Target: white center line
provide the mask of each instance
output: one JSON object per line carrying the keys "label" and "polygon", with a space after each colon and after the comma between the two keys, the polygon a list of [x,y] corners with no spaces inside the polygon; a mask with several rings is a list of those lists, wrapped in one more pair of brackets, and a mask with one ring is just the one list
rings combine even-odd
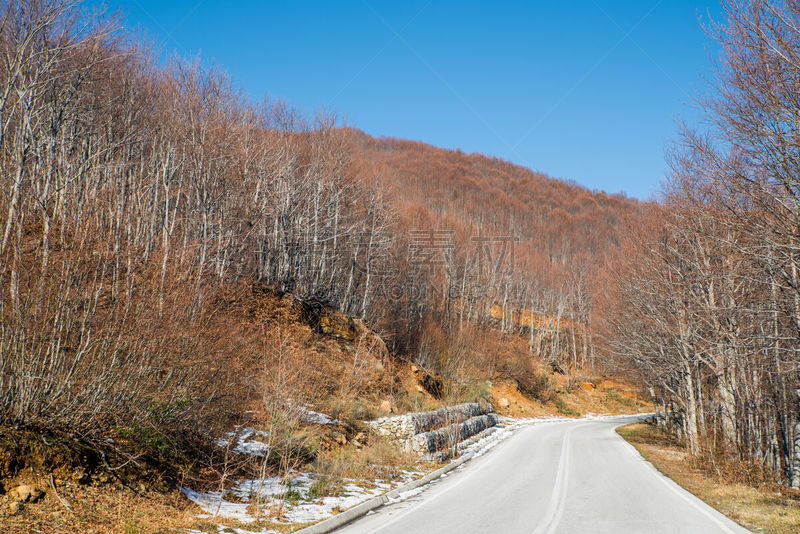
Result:
{"label": "white center line", "polygon": [[571,433],[576,429],[586,425],[585,424],[572,427],[565,432],[562,442],[562,446],[560,458],[552,495],[545,514],[543,521],[538,525],[533,534],[551,534],[555,531],[561,520],[566,503],[566,495],[569,478],[569,452],[571,441]]}

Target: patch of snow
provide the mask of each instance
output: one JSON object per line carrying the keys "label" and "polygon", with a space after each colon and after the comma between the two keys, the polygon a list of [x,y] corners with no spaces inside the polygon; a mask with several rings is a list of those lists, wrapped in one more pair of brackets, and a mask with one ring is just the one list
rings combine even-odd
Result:
{"label": "patch of snow", "polygon": [[246,455],[263,457],[270,449],[269,445],[258,440],[250,441],[252,436],[264,437],[270,435],[266,432],[247,427],[240,430],[227,433],[227,439],[223,438],[217,439],[214,443],[221,448],[225,448],[229,446],[229,440],[236,439],[236,443],[232,450],[233,452]]}
{"label": "patch of snow", "polygon": [[236,503],[228,501],[223,498],[223,493],[216,491],[201,493],[185,487],[180,487],[181,492],[189,499],[201,507],[206,514],[204,517],[208,517],[221,516],[235,519],[242,522],[252,522],[256,520],[247,512],[248,503]]}
{"label": "patch of snow", "polygon": [[230,490],[239,500],[248,501],[260,496],[265,499],[276,498],[282,498],[288,488],[285,480],[281,477],[268,477],[263,480],[257,479],[249,479],[241,481]]}
{"label": "patch of snow", "polygon": [[262,499],[282,499],[285,493],[290,489],[296,491],[301,494],[308,491],[313,483],[318,477],[310,473],[295,473],[286,478],[278,477],[268,477],[264,479],[248,479],[240,481],[229,491],[238,499],[244,501],[249,501],[259,497]]}
{"label": "patch of snow", "polygon": [[312,501],[303,501],[293,504],[281,500],[290,489],[306,497],[311,486],[321,476],[310,473],[294,473],[290,478],[270,477],[263,480],[251,479],[240,481],[230,490],[226,490],[222,496],[216,491],[202,493],[186,488],[180,488],[186,496],[201,507],[205,513],[204,518],[216,515],[233,518],[246,523],[256,520],[247,510],[250,503],[258,498],[264,503],[266,509],[274,511],[280,510],[280,517],[271,520],[287,524],[315,522],[324,519],[384,493],[420,475],[409,471],[403,471],[392,483],[380,480],[372,481],[366,488],[351,481],[344,485],[340,495],[322,497]]}
{"label": "patch of snow", "polygon": [[396,497],[387,499],[389,504],[394,503],[402,501],[419,494],[427,488],[427,484],[404,492],[400,492]]}
{"label": "patch of snow", "polygon": [[300,503],[286,510],[284,514],[287,522],[292,523],[304,523],[321,520],[334,515],[334,509],[342,511],[362,503],[389,490],[389,485],[380,485],[369,489],[353,484],[346,484],[341,495],[335,497],[331,496],[322,498],[314,502]]}
{"label": "patch of snow", "polygon": [[302,413],[301,417],[303,421],[311,423],[327,425],[340,423],[341,421],[337,419],[333,419],[329,416],[325,414],[303,407],[301,407]]}
{"label": "patch of snow", "polygon": [[[222,524],[218,524],[216,529],[220,532],[233,532],[236,534],[280,534],[280,532],[272,529],[267,529],[255,531],[251,529],[243,529],[234,527],[230,527],[226,525]],[[187,534],[205,534],[207,533],[199,530],[186,530]]]}

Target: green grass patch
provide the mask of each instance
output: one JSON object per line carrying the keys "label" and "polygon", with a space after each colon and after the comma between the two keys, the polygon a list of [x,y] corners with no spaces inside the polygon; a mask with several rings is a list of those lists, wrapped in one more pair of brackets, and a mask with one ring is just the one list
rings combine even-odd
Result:
{"label": "green grass patch", "polygon": [[567,406],[564,402],[562,398],[557,396],[553,398],[553,403],[558,411],[563,415],[573,417],[580,417],[581,413]]}

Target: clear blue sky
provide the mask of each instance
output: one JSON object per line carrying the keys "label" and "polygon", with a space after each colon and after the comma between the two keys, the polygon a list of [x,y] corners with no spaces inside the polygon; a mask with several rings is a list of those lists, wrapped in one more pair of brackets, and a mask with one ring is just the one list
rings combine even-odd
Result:
{"label": "clear blue sky", "polygon": [[656,189],[665,172],[664,151],[677,132],[675,119],[682,118],[691,123],[699,119],[694,99],[705,91],[716,49],[697,21],[722,16],[717,0],[605,0],[482,2],[441,0],[367,1],[289,1],[107,0],[107,7],[124,12],[129,29],[145,32],[165,56],[174,52],[187,58],[200,54],[204,63],[222,66],[251,97],[259,101],[263,95],[284,100],[309,114],[323,107],[337,112],[348,124],[374,135],[420,140],[439,146],[501,157],[560,178],[570,179],[588,187],[645,198]]}

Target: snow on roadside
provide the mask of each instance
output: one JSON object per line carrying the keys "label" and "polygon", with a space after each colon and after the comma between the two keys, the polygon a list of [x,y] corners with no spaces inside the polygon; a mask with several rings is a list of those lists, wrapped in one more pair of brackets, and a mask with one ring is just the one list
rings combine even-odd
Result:
{"label": "snow on roadside", "polygon": [[242,522],[251,522],[255,520],[247,510],[249,503],[235,503],[224,499],[219,491],[213,491],[204,493],[195,491],[189,488],[184,487],[180,487],[180,491],[190,500],[202,508],[205,513],[197,517],[209,517],[220,516],[238,520]]}
{"label": "snow on roadside", "polygon": [[306,523],[318,521],[334,515],[338,511],[342,511],[366,501],[391,489],[391,485],[383,483],[369,489],[351,483],[344,485],[342,495],[324,497],[312,502],[302,503],[293,506],[284,513],[285,519],[280,522],[293,523]]}
{"label": "snow on roadside", "polygon": [[[180,488],[184,495],[203,509],[203,517],[212,517],[217,516],[231,518],[244,523],[250,523],[257,520],[247,508],[259,497],[265,504],[265,512],[280,510],[280,516],[270,518],[272,522],[290,524],[310,523],[321,520],[380,495],[421,475],[411,471],[403,471],[399,477],[391,482],[377,480],[361,485],[351,481],[345,481],[340,495],[309,499],[309,489],[322,476],[311,473],[295,473],[288,481],[278,477],[270,477],[263,480],[251,479],[240,481],[232,488],[223,492],[213,491],[204,493],[185,488]],[[289,491],[300,498],[293,504],[285,499],[281,510],[281,500]]]}
{"label": "snow on roadside", "polygon": [[341,423],[341,421],[337,419],[333,419],[329,416],[325,414],[315,411],[305,407],[299,407],[302,412],[301,419],[306,422],[311,423],[327,425]]}
{"label": "snow on roadside", "polygon": [[[273,529],[264,529],[256,531],[249,529],[230,527],[223,524],[216,524],[217,531],[222,532],[238,534],[282,534],[278,531]],[[191,529],[186,531],[186,534],[207,534],[208,530],[203,531]]]}
{"label": "snow on roadside", "polygon": [[[289,490],[300,497],[294,505],[284,499],[280,517],[270,520],[286,524],[300,524],[314,522],[325,519],[420,477],[424,473],[403,471],[400,477],[392,481],[376,480],[360,485],[352,481],[345,481],[340,495],[309,499],[310,487],[322,476],[311,473],[293,473],[288,480],[278,477],[270,477],[263,480],[255,479],[243,480],[224,492],[214,491],[203,493],[186,488],[180,488],[184,495],[202,508],[205,514],[201,517],[227,517],[246,523],[257,521],[247,509],[258,496],[269,510],[277,510]],[[518,419],[499,415],[499,424],[462,443],[459,449],[461,456],[470,455],[471,459],[481,456],[522,428],[538,424],[586,420],[604,420],[646,414],[616,415],[602,415],[588,414],[581,419],[561,417],[524,418]],[[261,456],[270,449],[265,443],[249,440],[254,436],[268,435],[250,428],[239,430],[237,443],[233,450],[240,453]],[[337,422],[324,414],[305,409],[309,422],[321,424],[336,424]],[[389,501],[393,503],[413,497],[425,490],[427,484],[402,493]],[[228,440],[221,439],[216,443],[222,447],[228,446]],[[227,437],[232,438],[238,434],[232,431]],[[275,531],[262,531],[268,533]]]}
{"label": "snow on roadside", "polygon": [[[228,448],[230,440],[234,439],[236,442],[231,450],[236,453],[252,456],[257,456],[262,457],[268,453],[271,447],[266,443],[257,439],[251,438],[268,437],[270,433],[249,427],[244,427],[227,433],[225,438],[220,438],[215,440],[215,444],[221,448]],[[303,406],[296,407],[300,412],[300,418],[303,422],[315,424],[330,425],[338,424],[342,422],[323,413],[315,411]]]}
{"label": "snow on roadside", "polygon": [[229,440],[236,439],[236,443],[232,450],[233,452],[246,455],[255,456],[263,456],[270,450],[270,446],[262,441],[254,440],[250,440],[251,437],[266,437],[270,435],[266,432],[247,427],[240,430],[232,431],[226,434],[228,439],[223,438],[217,439],[214,443],[221,448],[225,448],[229,446]]}
{"label": "snow on roadside", "polygon": [[[280,531],[266,528],[259,530],[254,530],[248,526],[248,528],[241,528],[231,527],[224,524],[217,524],[216,527],[218,532],[232,533],[237,534],[281,534]],[[207,534],[209,530],[196,530],[192,529],[186,531],[186,534]]]}

